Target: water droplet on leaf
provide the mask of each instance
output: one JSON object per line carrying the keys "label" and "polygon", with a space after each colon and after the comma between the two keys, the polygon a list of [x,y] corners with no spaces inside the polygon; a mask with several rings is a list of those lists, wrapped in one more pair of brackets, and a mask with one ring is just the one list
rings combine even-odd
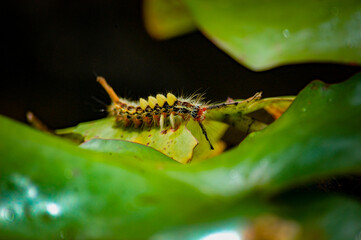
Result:
{"label": "water droplet on leaf", "polygon": [[285,38],[289,38],[290,37],[290,33],[289,29],[284,29],[282,32],[282,33]]}
{"label": "water droplet on leaf", "polygon": [[15,218],[15,213],[13,209],[9,208],[5,208],[7,207],[0,209],[0,218],[1,220],[5,220],[11,222],[13,222]]}

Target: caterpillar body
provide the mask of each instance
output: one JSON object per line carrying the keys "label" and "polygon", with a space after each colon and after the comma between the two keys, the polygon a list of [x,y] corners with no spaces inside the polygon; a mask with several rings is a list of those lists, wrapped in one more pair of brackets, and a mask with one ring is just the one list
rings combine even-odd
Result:
{"label": "caterpillar body", "polygon": [[170,126],[171,129],[176,130],[180,123],[188,121],[191,119],[197,122],[201,129],[203,134],[208,142],[211,149],[214,149],[209,139],[206,131],[202,123],[205,120],[207,111],[212,109],[221,108],[233,105],[233,106],[238,104],[238,102],[230,102],[212,105],[207,105],[200,102],[200,98],[195,100],[178,98],[171,93],[167,93],[166,95],[158,94],[154,97],[149,95],[148,100],[141,98],[140,97],[139,102],[131,102],[125,99],[119,98],[112,88],[108,84],[104,78],[99,76],[97,80],[102,86],[108,94],[112,101],[112,103],[109,108],[110,115],[115,116],[116,122],[121,124],[125,127],[129,127],[138,128],[144,126],[150,127],[155,126],[159,127],[161,132]]}

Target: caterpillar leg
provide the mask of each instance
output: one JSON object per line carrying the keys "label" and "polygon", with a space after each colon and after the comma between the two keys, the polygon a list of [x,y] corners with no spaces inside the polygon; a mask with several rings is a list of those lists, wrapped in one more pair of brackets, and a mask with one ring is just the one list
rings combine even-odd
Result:
{"label": "caterpillar leg", "polygon": [[174,131],[175,127],[175,122],[174,113],[171,113],[170,116],[170,121],[171,127]]}
{"label": "caterpillar leg", "polygon": [[161,114],[159,122],[160,127],[160,131],[163,132],[164,128],[164,116],[165,115]]}
{"label": "caterpillar leg", "polygon": [[211,150],[214,150],[214,148],[211,143],[209,139],[206,131],[202,123],[200,122],[198,122],[203,134],[204,134],[204,135],[210,146]]}

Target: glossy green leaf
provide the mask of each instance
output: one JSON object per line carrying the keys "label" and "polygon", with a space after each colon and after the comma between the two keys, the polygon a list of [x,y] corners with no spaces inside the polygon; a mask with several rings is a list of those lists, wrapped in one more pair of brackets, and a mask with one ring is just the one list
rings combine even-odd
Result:
{"label": "glossy green leaf", "polygon": [[286,64],[308,62],[333,62],[349,64],[361,64],[361,2],[357,0],[340,0],[318,1],[311,0],[285,1],[280,0],[272,1],[220,0],[184,0],[191,14],[198,27],[212,42],[239,62],[254,70],[264,70]]}
{"label": "glossy green leaf", "polygon": [[360,229],[361,223],[361,207],[360,203],[344,198],[339,197],[311,196],[304,195],[295,200],[284,203],[282,207],[272,207],[258,206],[261,211],[250,210],[255,206],[251,204],[247,204],[248,207],[241,207],[235,211],[234,216],[219,220],[200,224],[186,224],[180,228],[155,234],[150,240],[166,240],[170,239],[174,240],[215,239],[243,239],[247,240],[256,239],[273,239],[296,240],[302,239],[313,240],[331,240],[358,239],[361,233]]}
{"label": "glossy green leaf", "polygon": [[[80,238],[84,239],[95,238],[108,239],[121,238],[142,239],[154,232],[178,224],[187,219],[191,222],[197,221],[204,216],[203,211],[216,203],[215,199],[209,198],[194,187],[165,176],[163,170],[165,164],[183,166],[172,161],[166,162],[157,154],[144,147],[139,148],[137,153],[108,154],[82,149],[57,137],[34,130],[0,116],[0,237],[8,239],[32,238],[37,239]],[[137,157],[142,151],[149,156],[146,160]],[[194,216],[198,211],[198,220]],[[142,225],[142,231],[138,230]]]}

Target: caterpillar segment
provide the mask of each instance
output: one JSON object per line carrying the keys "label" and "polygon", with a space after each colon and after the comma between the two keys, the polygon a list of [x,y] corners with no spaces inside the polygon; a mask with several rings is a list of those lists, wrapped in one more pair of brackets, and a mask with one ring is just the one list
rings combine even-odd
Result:
{"label": "caterpillar segment", "polygon": [[167,93],[167,95],[157,94],[156,97],[150,96],[148,97],[148,101],[142,98],[139,99],[139,102],[130,102],[117,96],[113,89],[107,83],[103,77],[97,77],[97,81],[101,84],[113,102],[109,108],[110,114],[115,117],[116,121],[127,127],[131,127],[138,128],[144,126],[152,127],[153,126],[158,126],[162,132],[170,125],[171,129],[176,130],[179,125],[177,125],[178,119],[181,121],[187,121],[192,118],[195,121],[197,121],[202,131],[212,150],[214,149],[208,137],[206,130],[201,122],[205,119],[205,112],[207,111],[207,107],[202,106],[198,103],[191,103],[185,100],[179,99],[171,93]]}

